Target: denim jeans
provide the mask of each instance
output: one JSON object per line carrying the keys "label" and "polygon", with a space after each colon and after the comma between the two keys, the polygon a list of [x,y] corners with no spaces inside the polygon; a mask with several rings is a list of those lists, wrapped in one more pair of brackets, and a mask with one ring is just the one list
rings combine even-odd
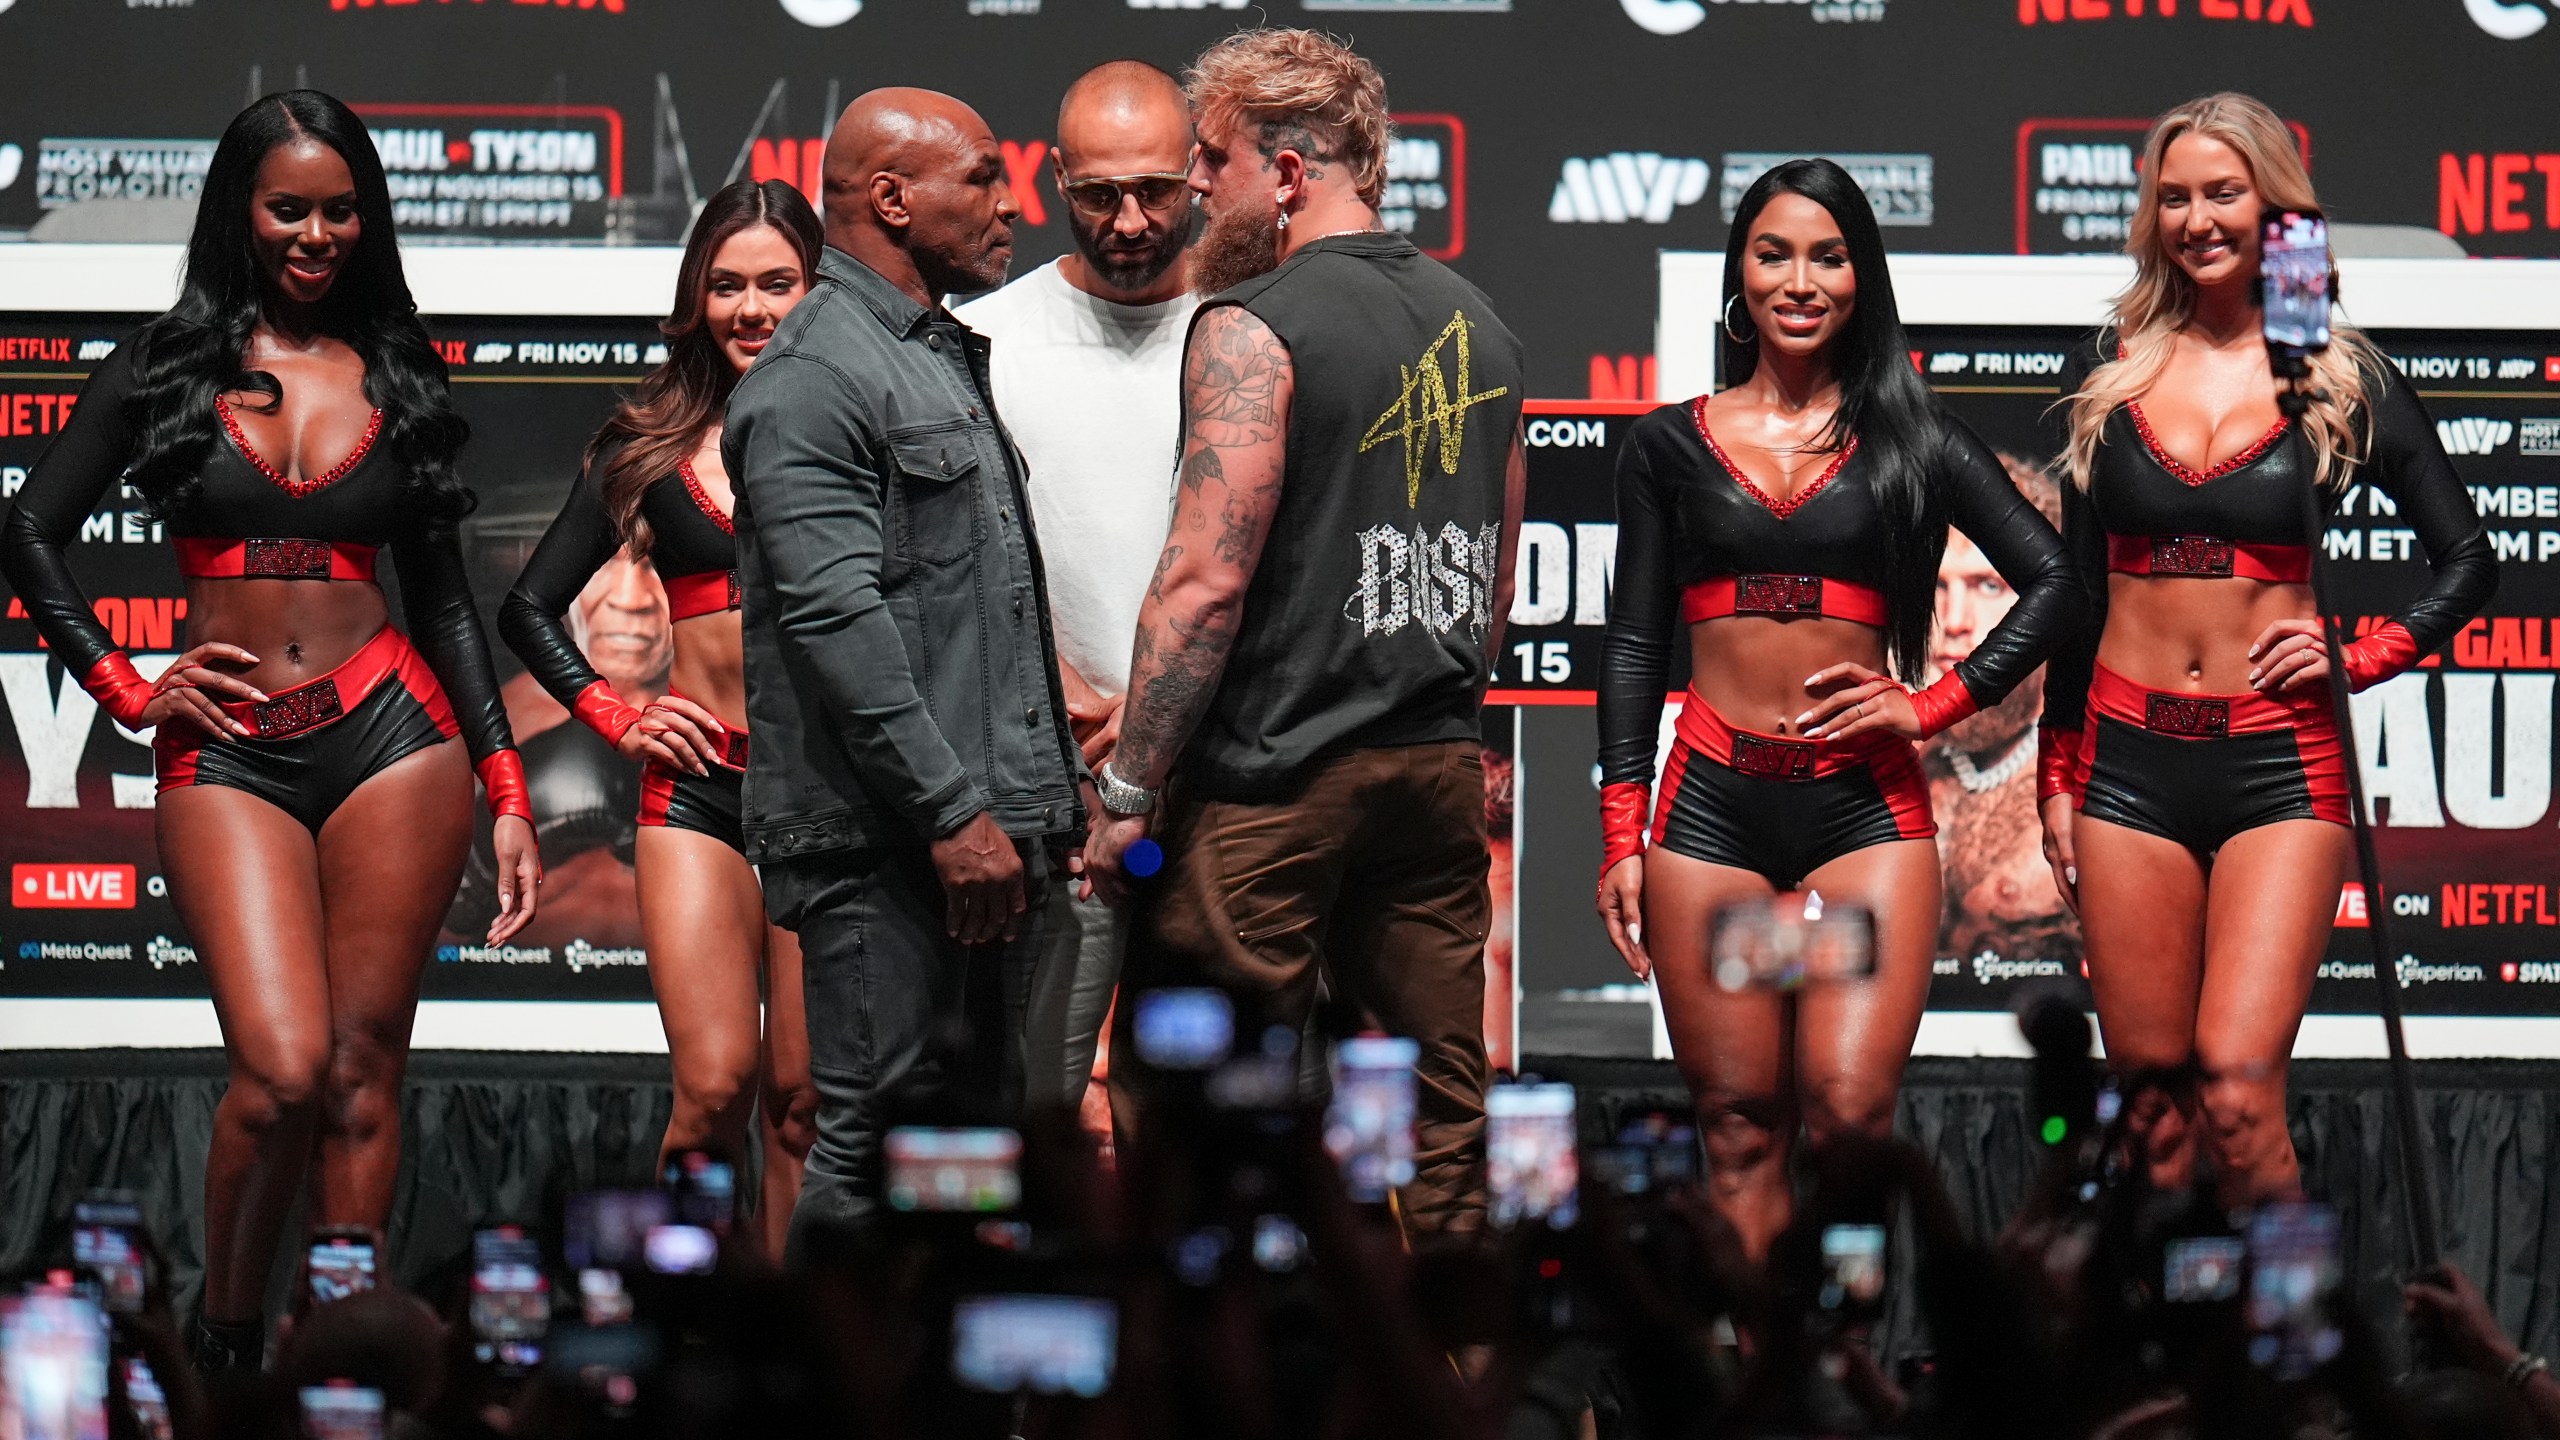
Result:
{"label": "denim jeans", "polygon": [[1027,904],[1016,940],[965,947],[945,934],[946,900],[928,850],[921,846],[867,848],[769,864],[761,870],[772,920],[800,936],[813,1083],[819,1097],[817,1130],[787,1248],[795,1256],[804,1253],[811,1227],[860,1224],[877,1210],[882,1187],[881,1136],[892,1124],[1009,1124],[1022,1108],[1025,1078],[1023,1039],[1033,971],[1041,948],[1050,869],[1045,846],[1023,845]]}

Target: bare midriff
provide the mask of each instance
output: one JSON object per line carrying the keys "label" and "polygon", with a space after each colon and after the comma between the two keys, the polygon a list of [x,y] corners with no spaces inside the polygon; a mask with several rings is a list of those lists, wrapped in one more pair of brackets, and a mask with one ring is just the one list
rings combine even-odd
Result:
{"label": "bare midriff", "polygon": [[[373,583],[251,578],[198,578],[187,581],[186,647],[215,642],[235,645],[258,657],[258,663],[240,675],[247,683],[271,695],[319,678],[346,661],[390,621],[383,591]],[[230,665],[211,666],[231,673]]]}
{"label": "bare midriff", "polygon": [[1706,619],[1690,625],[1692,689],[1732,726],[1762,734],[1797,735],[1797,719],[1821,697],[1805,688],[1806,679],[1831,666],[1851,662],[1882,672],[1885,662],[1883,631],[1856,621],[1817,617],[1784,619],[1737,615]]}
{"label": "bare midriff", "polygon": [[2097,656],[2099,664],[2141,686],[2170,693],[2235,694],[2250,690],[2251,647],[2269,624],[2279,619],[2308,619],[2316,614],[2309,585],[2236,578],[2190,578],[2113,573],[2108,578],[2109,609]]}
{"label": "bare midriff", "polygon": [[739,729],[749,728],[743,670],[742,620],[739,611],[729,610],[689,617],[674,624],[674,657],[670,672],[671,690],[705,708],[726,725]]}

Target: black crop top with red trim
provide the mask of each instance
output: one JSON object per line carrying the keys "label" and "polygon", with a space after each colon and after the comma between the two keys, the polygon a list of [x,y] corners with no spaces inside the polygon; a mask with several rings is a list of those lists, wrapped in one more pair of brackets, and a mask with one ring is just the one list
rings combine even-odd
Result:
{"label": "black crop top with red trim", "polygon": [[[377,550],[388,545],[398,567],[407,633],[447,694],[475,763],[515,748],[453,528],[418,524],[410,511],[401,461],[377,443],[384,421],[377,410],[354,451],[319,477],[290,482],[251,446],[228,407],[216,404],[221,429],[199,473],[200,487],[181,512],[164,517],[189,578],[373,581]],[[91,675],[128,668],[73,577],[67,553],[83,524],[128,468],[138,443],[139,425],[132,411],[134,347],[127,343],[103,362],[84,385],[71,419],[35,466],[0,534],[0,565],[49,646],[72,673],[97,694]]]}
{"label": "black crop top with red trim", "polygon": [[[615,693],[578,648],[561,618],[587,583],[622,546],[602,497],[601,478],[615,452],[608,450],[583,473],[501,607],[498,623],[502,636],[550,694],[609,741],[617,743],[639,714]],[[642,496],[641,513],[650,531],[650,558],[669,596],[672,618],[680,620],[739,607],[733,522],[701,487],[688,462],[650,485]]]}
{"label": "black crop top with red trim", "polygon": [[[2283,421],[2236,455],[2200,472],[2165,453],[2136,400],[2108,417],[2086,492],[2066,479],[2062,486],[2065,542],[2096,609],[2090,622],[2050,663],[2042,725],[2049,734],[2079,732],[2106,612],[2109,572],[2300,583],[2309,580],[2312,556],[2304,532],[2303,487],[2313,482],[2315,455],[2297,427]],[[2367,456],[2350,478],[2385,495],[2422,545],[2434,573],[2426,587],[2385,625],[2348,649],[2349,682],[2357,690],[2397,673],[2446,643],[2495,593],[2497,562],[2470,495],[2446,457],[2425,407],[2395,367],[2368,376]],[[2091,370],[2118,351],[2111,329],[2074,346],[2062,374],[2062,395],[2077,394]],[[2057,406],[2048,422],[2056,450],[2067,444],[2068,407]]]}
{"label": "black crop top with red trim", "polygon": [[[1690,621],[1738,613],[1787,618],[1821,614],[1882,626],[1888,534],[1873,487],[1872,462],[1854,440],[1817,479],[1784,504],[1774,503],[1732,464],[1706,428],[1702,400],[1658,408],[1632,424],[1619,453],[1617,470],[1618,552],[1598,699],[1603,783],[1649,785],[1672,648]],[[1996,456],[1961,422],[1944,416],[1929,476],[1940,508],[2020,594],[2016,606],[1953,673],[1965,710],[1998,702],[2072,632],[2085,612],[2080,588],[2053,530],[2012,483]]]}

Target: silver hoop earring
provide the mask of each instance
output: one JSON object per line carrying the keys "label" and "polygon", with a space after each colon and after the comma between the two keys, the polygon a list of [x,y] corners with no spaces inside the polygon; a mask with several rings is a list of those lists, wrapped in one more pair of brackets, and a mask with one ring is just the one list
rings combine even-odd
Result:
{"label": "silver hoop earring", "polygon": [[1756,326],[1746,334],[1737,332],[1733,307],[1743,298],[1737,293],[1729,297],[1722,311],[1721,326],[1725,337],[1735,345],[1749,345],[1757,340]]}

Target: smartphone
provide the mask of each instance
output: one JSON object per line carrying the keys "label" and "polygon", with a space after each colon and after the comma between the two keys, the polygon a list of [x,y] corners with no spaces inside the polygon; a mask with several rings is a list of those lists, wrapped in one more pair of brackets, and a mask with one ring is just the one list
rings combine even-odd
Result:
{"label": "smartphone", "polygon": [[909,1212],[1000,1212],[1015,1209],[1021,1198],[1019,1167],[1022,1143],[1017,1131],[1003,1127],[903,1127],[890,1128],[885,1138],[886,1172],[884,1199],[891,1209]]}
{"label": "smartphone", "polygon": [[129,1195],[104,1192],[81,1200],[75,1206],[73,1240],[75,1264],[97,1280],[106,1310],[119,1314],[138,1314],[145,1306],[150,1282],[140,1207]]}
{"label": "smartphone", "polygon": [[2168,1303],[2206,1303],[2228,1301],[2238,1296],[2248,1254],[2243,1239],[2232,1236],[2195,1236],[2169,1239],[2164,1250],[2162,1297]]}
{"label": "smartphone", "polygon": [[634,1317],[634,1304],[619,1270],[603,1268],[585,1268],[578,1271],[579,1296],[582,1319],[588,1327],[605,1327],[625,1324]]}
{"label": "smartphone", "polygon": [[1392,1189],[1410,1182],[1415,1174],[1416,1067],[1419,1057],[1419,1042],[1409,1038],[1370,1035],[1345,1039],[1337,1045],[1334,1057],[1334,1094],[1325,1119],[1324,1138],[1327,1149],[1339,1164],[1351,1198],[1358,1203],[1383,1203]]}
{"label": "smartphone", "polygon": [[650,1229],[673,1221],[674,1199],[667,1191],[626,1189],[584,1191],[570,1196],[564,1215],[563,1254],[569,1265],[578,1269],[623,1269],[642,1265]]}
{"label": "smartphone", "polygon": [[1116,1306],[1108,1299],[1055,1295],[1005,1294],[962,1298],[954,1308],[951,1361],[954,1378],[969,1388],[996,1393],[1030,1392],[1095,1398],[1106,1392],[1116,1363]]}
{"label": "smartphone", "polygon": [[384,1433],[384,1398],[381,1390],[344,1381],[333,1381],[324,1385],[303,1387],[299,1393],[305,1440],[380,1440]]}
{"label": "smartphone", "polygon": [[650,1228],[644,1240],[644,1262],[650,1271],[661,1274],[708,1274],[714,1270],[718,1261],[719,1239],[708,1227],[683,1224],[665,1224]]}
{"label": "smartphone", "polygon": [[1871,1318],[1879,1313],[1886,1278],[1884,1226],[1876,1224],[1833,1224],[1825,1227],[1821,1236],[1822,1280],[1818,1294],[1819,1307],[1825,1312],[1850,1319]]}
{"label": "smartphone", "polygon": [[85,1295],[32,1287],[24,1296],[0,1302],[0,1434],[16,1440],[104,1440],[108,1433],[109,1325],[100,1303]]}
{"label": "smartphone", "polygon": [[1212,988],[1167,988],[1144,991],[1137,996],[1133,1030],[1136,1050],[1141,1062],[1159,1069],[1179,1071],[1209,1071],[1229,1056],[1234,1039],[1234,1011],[1227,994]]}
{"label": "smartphone", "polygon": [[2281,1379],[2300,1379],[2336,1355],[2343,1339],[2329,1317],[2328,1305],[2339,1278],[2339,1221],[2333,1208],[2312,1201],[2264,1204],[2251,1219],[2245,1240],[2249,1266],[2246,1313],[2251,1332],[2251,1360]]}
{"label": "smartphone", "polygon": [[2325,350],[2331,343],[2330,316],[2335,297],[2333,283],[2334,267],[2326,218],[2319,211],[2270,209],[2261,219],[2260,293],[2263,335],[2268,347],[2303,354]]}
{"label": "smartphone", "polygon": [[646,1325],[617,1324],[608,1326],[565,1329],[554,1339],[546,1367],[553,1372],[573,1375],[581,1388],[598,1402],[606,1419],[625,1420],[635,1412],[641,1380],[655,1370],[662,1350],[657,1334]]}
{"label": "smartphone", "polygon": [[307,1261],[308,1288],[312,1305],[324,1304],[373,1289],[376,1284],[377,1253],[371,1232],[358,1229],[325,1229],[316,1233],[309,1247]]}
{"label": "smartphone", "polygon": [[477,1359],[507,1375],[521,1375],[540,1363],[550,1316],[550,1288],[539,1243],[518,1226],[480,1228],[474,1235],[469,1310]]}
{"label": "smartphone", "polygon": [[1506,1227],[1524,1220],[1543,1219],[1553,1228],[1568,1228],[1577,1219],[1579,1174],[1576,1141],[1575,1090],[1569,1083],[1496,1085],[1486,1091],[1486,1146],[1491,1222]]}
{"label": "smartphone", "polygon": [[662,1184],[672,1197],[674,1219],[678,1223],[703,1227],[725,1235],[734,1223],[736,1204],[736,1172],[733,1163],[711,1152],[689,1148],[669,1155],[662,1173]]}
{"label": "smartphone", "polygon": [[1622,1194],[1639,1195],[1674,1184],[1696,1182],[1702,1171],[1700,1149],[1693,1117],[1664,1110],[1653,1110],[1627,1115],[1611,1145],[1594,1147],[1586,1158],[1585,1171],[1593,1183],[1610,1186]]}
{"label": "smartphone", "polygon": [[126,1357],[123,1363],[123,1375],[127,1406],[134,1419],[136,1428],[145,1440],[174,1440],[174,1424],[166,1395],[147,1360],[138,1355]]}
{"label": "smartphone", "polygon": [[1790,991],[1812,984],[1862,980],[1874,973],[1875,931],[1871,912],[1855,903],[1826,901],[1817,891],[1733,901],[1716,908],[1710,927],[1709,969],[1720,988],[1732,993],[1754,988]]}

